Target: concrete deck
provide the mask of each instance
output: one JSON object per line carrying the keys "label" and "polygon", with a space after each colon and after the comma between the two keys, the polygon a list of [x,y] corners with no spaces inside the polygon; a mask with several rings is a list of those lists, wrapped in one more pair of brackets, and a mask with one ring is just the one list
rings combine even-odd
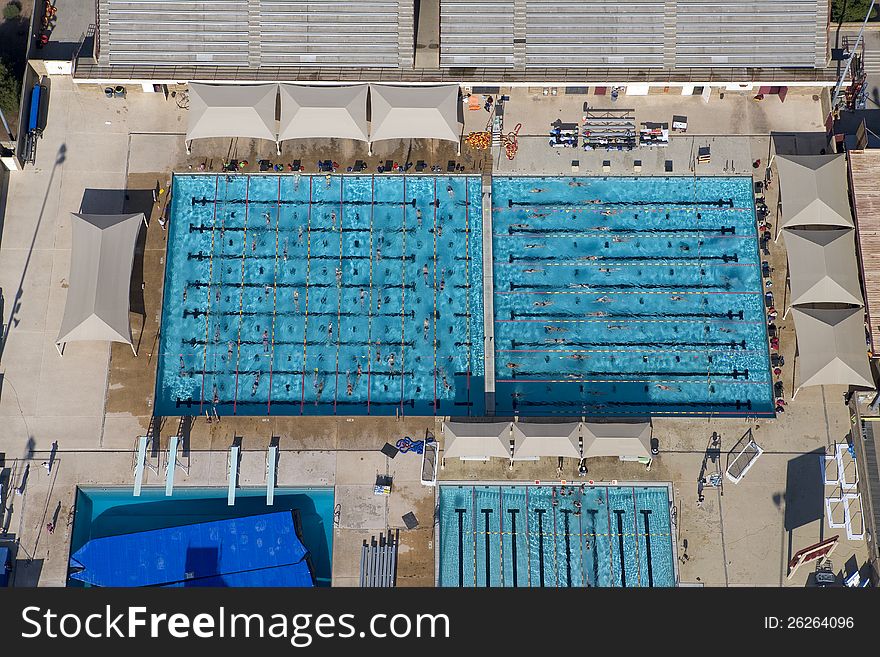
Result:
{"label": "concrete deck", "polygon": [[[365,145],[331,141],[285,145],[282,158],[274,158],[274,146],[246,140],[196,141],[192,157],[182,149],[186,115],[172,100],[130,88],[126,99],[105,99],[99,85],[76,87],[66,78],[53,78],[47,130],[38,147],[37,166],[10,176],[0,253],[0,273],[5,331],[0,396],[0,479],[17,489],[30,465],[22,496],[11,494],[2,500],[1,527],[21,542],[15,585],[62,585],[65,578],[71,513],[76,485],[131,485],[134,442],[149,427],[167,234],[152,220],[137,255],[132,290],[132,327],[140,355],[135,359],[125,345],[70,343],[62,359],[53,348],[64,307],[70,254],[69,213],[106,195],[85,194],[87,189],[129,190],[110,199],[121,207],[145,203],[153,219],[164,204],[138,192],[166,187],[172,170],[218,169],[225,158],[248,159],[252,171],[261,157],[286,163],[299,158],[310,172],[318,159],[333,158],[345,167],[363,158],[372,170],[384,159],[442,164],[455,159],[470,172],[481,172],[486,154],[467,150],[456,159],[454,143],[394,142],[377,143],[375,157],[367,158]],[[831,533],[816,512],[816,495],[807,495],[816,451],[845,438],[851,427],[840,389],[805,389],[778,419],[751,425],[736,419],[657,420],[654,427],[663,451],[651,468],[604,459],[589,464],[591,479],[661,480],[674,482],[680,533],[679,553],[690,556],[681,566],[682,580],[717,585],[784,585],[783,568],[789,554]],[[415,530],[401,530],[400,584],[428,585],[434,580],[434,490],[419,485],[419,458],[405,453],[390,461],[378,451],[384,443],[440,431],[435,418],[257,418],[197,419],[189,437],[191,474],[176,473],[176,485],[226,486],[226,449],[236,436],[243,438],[241,486],[264,486],[265,449],[273,435],[280,437],[279,486],[333,485],[341,511],[335,533],[333,575],[336,585],[357,585],[361,541],[388,528],[403,527],[402,514],[413,510],[421,525]],[[775,97],[758,104],[748,95],[729,94],[706,105],[699,98],[673,96],[623,97],[617,102],[635,108],[638,120],[670,121],[672,112],[689,115],[689,133],[667,149],[676,161],[675,173],[688,173],[691,148],[713,138],[711,167],[696,173],[724,173],[725,159],[739,172],[750,172],[752,160],[767,157],[769,131],[807,132],[822,125],[821,103],[793,91],[783,105]],[[504,131],[523,121],[517,159],[496,158],[496,173],[570,174],[570,159],[581,160],[581,173],[600,171],[604,153],[564,155],[546,145],[544,133],[554,119],[578,120],[584,96],[547,98],[524,89],[512,93]],[[725,451],[751,426],[765,453],[740,485],[725,484],[724,492],[708,490],[703,505],[696,507],[696,481],[711,432],[720,432]],[[544,479],[555,476],[555,462],[517,463],[511,475],[505,463],[447,463],[442,479]],[[794,357],[793,323],[781,321],[786,397],[791,393]],[[785,256],[782,245],[770,247],[776,290],[783,291]],[[630,157],[643,159],[643,174],[653,173],[649,152],[613,161],[612,174],[632,171]],[[394,475],[394,493],[376,498],[371,490],[377,474]],[[837,566],[852,555],[863,560],[866,545],[843,543],[834,559]],[[56,440],[60,452],[50,475],[40,466]],[[486,113],[468,112],[466,131],[484,128]],[[178,418],[167,418],[159,431],[162,443],[177,430]],[[44,526],[57,512],[58,530],[49,535]],[[576,463],[565,463],[565,478],[576,480]],[[802,572],[790,583],[803,586],[808,573]],[[164,483],[148,473],[146,486]]]}

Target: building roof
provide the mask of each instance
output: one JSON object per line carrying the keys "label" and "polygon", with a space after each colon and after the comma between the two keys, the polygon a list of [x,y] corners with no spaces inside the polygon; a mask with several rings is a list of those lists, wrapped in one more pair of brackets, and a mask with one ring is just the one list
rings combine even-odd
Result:
{"label": "building roof", "polygon": [[445,422],[443,426],[444,444],[443,458],[485,458],[490,457],[509,458],[510,423],[452,422]]}
{"label": "building roof", "polygon": [[799,387],[822,385],[851,385],[870,388],[874,387],[865,344],[863,313],[862,308],[838,309],[833,310],[801,308],[792,308],[796,329],[799,369]]}
{"label": "building roof", "polygon": [[848,181],[845,154],[825,155],[780,155],[775,158],[779,179],[782,207],[782,228],[802,226],[831,226],[850,227],[854,226],[848,198]]}
{"label": "building roof", "polygon": [[517,422],[513,424],[514,458],[549,457],[563,457],[580,458],[579,444],[580,438],[580,423],[545,424]]}
{"label": "building roof", "polygon": [[263,0],[255,5],[247,0],[220,0],[210,3],[193,0],[98,0],[99,63],[106,65],[160,65],[167,64],[256,68],[276,65],[372,67],[395,67],[412,63],[413,3],[402,0],[321,0]]}
{"label": "building roof", "polygon": [[282,84],[280,88],[281,94],[281,121],[279,133],[279,140],[320,137],[327,138],[343,138],[367,141],[369,129],[367,118],[367,85],[357,85],[344,87],[308,86]]}
{"label": "building roof", "polygon": [[815,303],[840,303],[861,306],[863,302],[855,255],[855,231],[851,229],[817,230],[785,229],[784,234],[789,266],[791,293],[791,305]]}
{"label": "building roof", "polygon": [[458,100],[459,90],[458,85],[400,87],[383,85],[370,85],[371,117],[370,141],[394,139],[424,138],[445,140],[458,142],[461,136],[462,124],[457,117],[462,108]]}
{"label": "building roof", "polygon": [[72,237],[70,270],[64,314],[56,343],[60,344],[75,341],[106,341],[132,343],[129,316],[130,281],[135,247],[144,217],[143,213],[118,215],[93,215],[72,213]]}
{"label": "building roof", "polygon": [[257,138],[275,141],[278,133],[276,120],[277,84],[239,85],[210,85],[191,82],[189,86],[189,102],[187,140],[200,138],[229,137]]}
{"label": "building roof", "polygon": [[878,171],[880,171],[880,150],[863,150],[849,153],[853,199],[858,230],[858,242],[861,259],[861,271],[866,297],[866,308],[875,353],[880,345],[880,185],[878,185]]}
{"label": "building roof", "polygon": [[650,458],[650,441],[652,428],[649,422],[643,423],[583,423],[582,428],[584,457],[622,456],[627,457],[643,457]]}

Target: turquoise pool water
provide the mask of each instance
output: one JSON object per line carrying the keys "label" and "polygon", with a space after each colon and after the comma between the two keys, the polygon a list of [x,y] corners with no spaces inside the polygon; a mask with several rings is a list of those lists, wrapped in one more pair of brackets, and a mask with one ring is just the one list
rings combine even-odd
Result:
{"label": "turquoise pool water", "polygon": [[493,179],[493,247],[495,296],[496,412],[500,415],[639,415],[708,414],[762,416],[774,413],[751,177],[673,178],[562,178],[512,177]]}
{"label": "turquoise pool water", "polygon": [[228,175],[175,175],[169,231],[156,402],[157,415],[200,414],[214,410],[219,414],[261,415],[268,414],[481,415],[484,411],[480,178],[470,177],[384,176]]}
{"label": "turquoise pool water", "polygon": [[677,584],[672,545],[669,489],[664,486],[593,486],[507,485],[475,486],[441,485],[439,493],[439,585],[450,587],[669,587]]}
{"label": "turquoise pool water", "polygon": [[[175,489],[173,498],[165,498],[164,489],[144,488],[140,497],[133,497],[131,489],[119,488],[78,488],[71,544],[71,555],[90,539],[252,515],[274,511],[298,509],[302,524],[303,542],[309,552],[317,586],[331,586],[331,575],[334,501],[334,491],[330,488],[276,488],[273,507],[265,504],[265,489],[238,489],[234,506],[227,506],[227,488],[180,488]],[[82,586],[79,582],[70,580],[69,585]]]}

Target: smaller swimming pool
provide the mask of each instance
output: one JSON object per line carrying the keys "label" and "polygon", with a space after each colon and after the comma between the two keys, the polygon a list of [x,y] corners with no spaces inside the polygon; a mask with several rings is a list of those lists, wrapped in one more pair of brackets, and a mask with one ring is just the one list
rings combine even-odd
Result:
{"label": "smaller swimming pool", "polygon": [[440,538],[438,585],[449,587],[672,587],[677,583],[670,516],[671,488],[665,485],[583,485],[441,485],[439,493]]}
{"label": "smaller swimming pool", "polygon": [[[176,488],[173,497],[165,497],[164,488],[144,488],[140,497],[133,497],[131,488],[79,488],[77,493],[70,554],[74,553],[88,541],[97,538],[260,514],[272,511],[298,510],[302,522],[303,542],[308,550],[317,586],[329,587],[331,583],[334,495],[333,488],[276,488],[274,506],[266,506],[265,489],[238,489],[234,506],[227,506],[227,488],[206,488]],[[83,586],[80,582],[68,579],[68,586]]]}

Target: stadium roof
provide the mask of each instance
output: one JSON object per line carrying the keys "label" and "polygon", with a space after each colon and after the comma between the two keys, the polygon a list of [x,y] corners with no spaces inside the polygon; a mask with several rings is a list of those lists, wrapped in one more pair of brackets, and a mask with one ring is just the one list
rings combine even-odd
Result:
{"label": "stadium roof", "polygon": [[321,0],[262,0],[258,3],[241,0],[216,0],[210,3],[193,0],[98,0],[99,63],[105,65],[177,65],[247,67],[286,65],[308,66],[395,67],[412,64],[413,38],[413,2],[402,0]]}
{"label": "stadium roof", "polygon": [[[439,31],[441,69],[467,68],[529,70],[556,69],[617,69],[652,70],[788,68],[824,69],[827,62],[828,0],[771,0],[722,3],[704,0],[440,0],[439,25],[422,18],[425,44]],[[243,71],[287,67],[329,69],[322,79],[330,80],[332,68],[413,70],[416,31],[413,0],[260,0],[218,0],[210,5],[194,0],[98,0],[98,67],[161,66],[216,70],[239,68],[233,79],[245,79]],[[436,75],[420,78],[423,83],[445,81]],[[363,82],[392,81],[388,76],[358,80]],[[273,79],[307,81],[293,76]]]}

